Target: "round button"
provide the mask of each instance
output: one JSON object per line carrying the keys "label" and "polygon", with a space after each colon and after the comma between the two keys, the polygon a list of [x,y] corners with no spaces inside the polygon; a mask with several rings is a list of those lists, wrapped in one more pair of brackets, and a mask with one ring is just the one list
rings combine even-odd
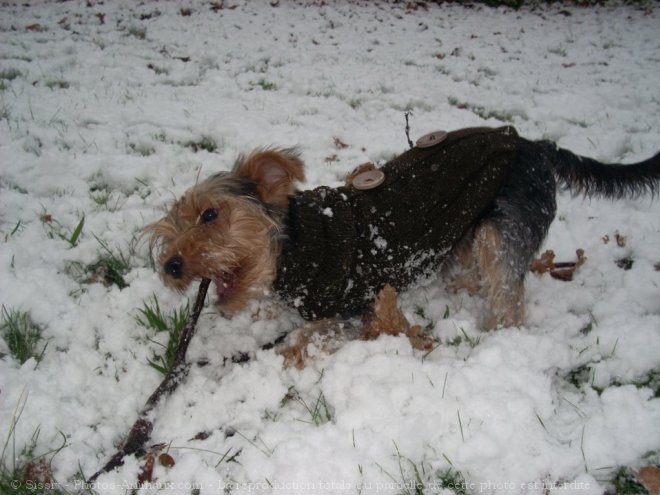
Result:
{"label": "round button", "polygon": [[367,190],[372,189],[377,187],[383,183],[385,178],[385,174],[379,170],[375,169],[362,172],[352,179],[352,186],[359,190]]}
{"label": "round button", "polygon": [[416,142],[416,147],[421,148],[425,148],[433,146],[445,140],[447,136],[447,132],[443,131],[436,131],[427,134],[419,138]]}

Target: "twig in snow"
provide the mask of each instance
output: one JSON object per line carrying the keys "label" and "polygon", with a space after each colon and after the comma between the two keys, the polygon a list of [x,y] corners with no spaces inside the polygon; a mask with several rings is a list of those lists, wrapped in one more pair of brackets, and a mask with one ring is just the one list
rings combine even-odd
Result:
{"label": "twig in snow", "polygon": [[189,366],[185,359],[188,346],[195,333],[197,321],[203,308],[210,281],[209,279],[202,279],[194,307],[187,324],[182,333],[171,368],[156,390],[150,396],[131,429],[122,449],[111,458],[102,469],[95,473],[88,481],[91,484],[102,474],[110,471],[122,465],[126,456],[134,454],[143,454],[145,445],[149,441],[153,426],[153,422],[146,417],[153,410],[163,397],[172,393],[188,374]]}
{"label": "twig in snow", "polygon": [[410,148],[411,150],[414,146],[410,136],[409,115],[410,117],[413,113],[411,111],[407,111],[404,113],[406,124],[405,131],[407,139]]}

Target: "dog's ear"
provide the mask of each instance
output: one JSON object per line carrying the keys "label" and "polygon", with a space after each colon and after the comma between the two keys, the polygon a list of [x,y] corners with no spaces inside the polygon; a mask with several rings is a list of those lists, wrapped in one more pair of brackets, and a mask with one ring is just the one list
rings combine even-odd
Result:
{"label": "dog's ear", "polygon": [[292,149],[259,149],[254,151],[246,157],[239,158],[234,167],[232,173],[235,177],[250,180],[256,184],[256,195],[262,201],[286,210],[288,203],[288,196],[293,193],[297,182],[304,181],[304,165],[296,151]]}

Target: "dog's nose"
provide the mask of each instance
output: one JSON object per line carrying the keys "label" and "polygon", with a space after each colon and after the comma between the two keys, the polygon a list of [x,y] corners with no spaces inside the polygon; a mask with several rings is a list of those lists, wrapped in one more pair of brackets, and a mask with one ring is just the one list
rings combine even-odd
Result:
{"label": "dog's nose", "polygon": [[184,264],[183,259],[180,255],[176,255],[171,258],[165,263],[164,268],[165,273],[176,279],[180,279],[183,275],[183,268]]}

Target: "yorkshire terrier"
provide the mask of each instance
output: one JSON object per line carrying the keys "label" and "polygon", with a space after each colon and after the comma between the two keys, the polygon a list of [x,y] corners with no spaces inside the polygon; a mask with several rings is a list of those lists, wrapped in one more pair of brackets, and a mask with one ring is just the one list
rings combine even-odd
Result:
{"label": "yorkshire terrier", "polygon": [[484,295],[489,307],[484,327],[524,325],[524,281],[532,260],[545,238],[556,211],[556,190],[560,185],[578,194],[616,198],[658,193],[660,181],[660,153],[647,160],[631,165],[607,164],[571,153],[548,141],[531,141],[520,137],[512,127],[463,129],[449,133],[439,132],[422,137],[413,148],[379,168],[370,165],[352,177],[346,186],[299,191],[296,186],[305,179],[304,165],[296,149],[262,148],[238,158],[230,172],[219,172],[192,187],[170,209],[166,216],[147,228],[167,285],[183,292],[195,279],[207,278],[213,280],[219,308],[228,315],[240,310],[253,298],[274,293],[309,320],[357,315],[368,310],[376,295],[387,283],[400,292],[422,278],[439,274],[450,277],[450,287]]}

